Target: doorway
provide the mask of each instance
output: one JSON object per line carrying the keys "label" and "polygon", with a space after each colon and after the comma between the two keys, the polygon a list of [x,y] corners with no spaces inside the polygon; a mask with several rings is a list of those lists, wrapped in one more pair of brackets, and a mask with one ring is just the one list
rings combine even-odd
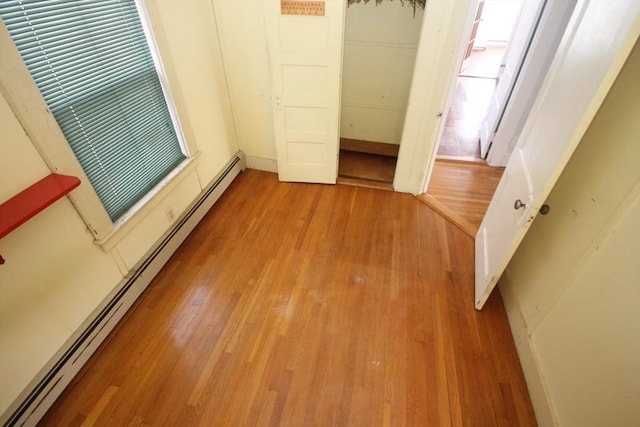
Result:
{"label": "doorway", "polygon": [[393,190],[393,182],[412,78],[424,10],[418,6],[414,9],[409,2],[387,1],[379,2],[371,1],[348,4],[346,11],[343,50],[342,94],[340,120],[340,142],[338,182],[342,183]]}
{"label": "doorway", "polygon": [[[482,156],[481,135],[490,108],[495,100],[495,93],[501,73],[504,69],[509,46],[514,37],[515,27],[521,13],[522,3],[502,0],[480,0],[477,5],[468,42],[465,46],[464,59],[456,77],[455,87],[450,99],[449,107],[440,139],[429,185],[425,194],[419,199],[437,210],[474,238],[502,175],[504,168],[489,167]],[[520,44],[514,44],[511,49],[524,49]]]}
{"label": "doorway", "polygon": [[[346,2],[326,2],[325,19],[303,19],[281,15],[278,2],[266,2],[264,12],[271,77],[271,96],[277,163],[273,165],[282,181],[335,183],[337,175],[339,137],[348,122],[340,119],[341,100],[348,101],[347,85],[341,95],[344,29]],[[393,182],[394,191],[418,194],[424,193],[429,180],[452,91],[454,81],[462,61],[461,47],[468,39],[472,14],[476,2],[430,2],[416,32],[419,36],[414,66],[409,73],[413,78],[400,79],[409,93],[409,101],[402,104],[405,117],[400,136],[401,140]],[[375,63],[361,74],[362,82],[366,82],[371,73],[389,63]],[[395,116],[388,111],[381,111],[380,117],[387,118]],[[395,31],[386,27],[380,27],[380,35]],[[386,95],[393,97],[401,91],[387,91]],[[383,1],[379,7],[399,2]],[[365,48],[372,44],[360,43]],[[368,4],[375,10],[374,2]]]}
{"label": "doorway", "polygon": [[494,94],[507,49],[512,38],[514,26],[518,18],[522,3],[502,0],[482,0],[478,2],[469,40],[465,49],[465,57],[456,79],[455,88],[450,104],[437,153],[440,159],[473,160],[481,159],[480,140],[480,133]]}

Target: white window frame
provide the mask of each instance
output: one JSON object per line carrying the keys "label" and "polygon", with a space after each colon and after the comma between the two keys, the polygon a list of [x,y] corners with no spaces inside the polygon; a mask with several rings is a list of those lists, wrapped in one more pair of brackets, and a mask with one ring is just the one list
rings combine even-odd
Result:
{"label": "white window frame", "polygon": [[143,29],[147,42],[159,79],[166,101],[169,113],[172,119],[178,140],[183,152],[187,158],[191,157],[190,153],[197,151],[188,145],[175,107],[175,103],[170,88],[165,68],[158,49],[158,43],[152,30],[147,10],[144,4],[141,0],[135,0],[136,7],[141,20]]}
{"label": "white window frame", "polygon": [[77,176],[81,181],[81,185],[67,195],[84,221],[95,240],[104,250],[109,250],[123,237],[185,177],[194,169],[199,157],[197,147],[189,143],[185,138],[165,70],[145,7],[140,0],[135,1],[143,26],[146,38],[152,55],[178,139],[186,158],[158,184],[116,221],[112,221],[53,116],[48,109],[45,101],[32,78],[4,24],[0,22],[0,90],[44,161],[53,173]]}

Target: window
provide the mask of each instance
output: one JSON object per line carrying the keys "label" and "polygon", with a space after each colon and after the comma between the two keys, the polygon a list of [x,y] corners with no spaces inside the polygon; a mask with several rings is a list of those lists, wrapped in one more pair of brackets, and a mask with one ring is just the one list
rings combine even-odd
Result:
{"label": "window", "polygon": [[135,2],[131,0],[70,1],[66,0],[3,0],[0,4],[0,14],[37,86],[110,217],[115,221],[185,159],[147,42]]}

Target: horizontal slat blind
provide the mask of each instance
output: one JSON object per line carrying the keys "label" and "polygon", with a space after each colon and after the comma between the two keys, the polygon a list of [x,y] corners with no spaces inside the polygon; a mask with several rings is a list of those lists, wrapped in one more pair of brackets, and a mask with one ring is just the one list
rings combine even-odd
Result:
{"label": "horizontal slat blind", "polygon": [[35,0],[1,0],[0,14],[40,91],[110,216],[114,220],[118,218],[161,180],[185,158],[179,143],[134,1],[124,0]]}

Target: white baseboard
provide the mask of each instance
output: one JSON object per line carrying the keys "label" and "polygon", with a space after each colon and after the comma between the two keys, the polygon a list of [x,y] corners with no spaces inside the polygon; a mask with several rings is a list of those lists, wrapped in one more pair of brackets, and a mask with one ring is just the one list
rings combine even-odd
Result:
{"label": "white baseboard", "polygon": [[4,426],[35,426],[71,381],[161,269],[171,256],[233,181],[245,167],[242,153],[237,153],[212,182],[190,206],[175,224],[133,270],[109,295],[89,317],[72,337],[19,396],[0,418],[0,422]]}
{"label": "white baseboard", "polygon": [[278,172],[277,167],[277,160],[247,155],[245,155],[246,163],[247,168],[259,170],[269,172],[276,173]]}
{"label": "white baseboard", "polygon": [[512,334],[523,371],[530,397],[537,421],[538,425],[542,427],[552,427],[558,425],[554,415],[552,404],[549,396],[546,390],[543,374],[541,370],[530,338],[525,319],[520,309],[519,303],[513,289],[513,282],[506,270],[499,282],[499,287],[509,322]]}

